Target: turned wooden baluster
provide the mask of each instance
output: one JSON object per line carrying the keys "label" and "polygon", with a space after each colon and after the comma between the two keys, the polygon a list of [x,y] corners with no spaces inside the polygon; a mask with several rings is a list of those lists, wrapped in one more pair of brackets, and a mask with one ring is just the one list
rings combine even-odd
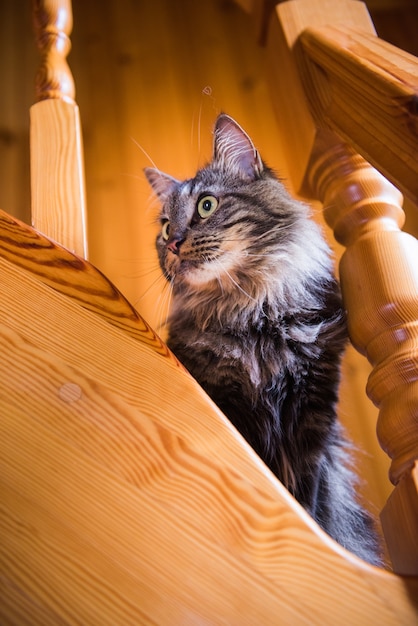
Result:
{"label": "turned wooden baluster", "polygon": [[[368,394],[381,409],[377,428],[380,443],[392,460],[390,476],[396,487],[382,514],[382,521],[395,572],[418,575],[418,470],[416,464],[418,456],[418,247],[416,240],[399,231],[404,219],[401,194],[362,158],[343,143],[357,132],[357,147],[367,145],[367,133],[360,132],[365,127],[358,98],[353,98],[353,85],[374,100],[373,117],[382,133],[379,139],[385,145],[386,130],[392,119],[397,122],[402,134],[400,143],[393,140],[389,144],[392,161],[385,154],[386,171],[397,167],[398,159],[407,165],[393,177],[415,199],[413,178],[408,171],[415,168],[414,159],[409,158],[416,146],[413,117],[404,103],[414,103],[414,59],[380,44],[365,4],[352,0],[291,0],[273,5],[269,0],[253,0],[249,9],[260,27],[259,15],[269,18],[262,28],[266,33],[266,66],[283,149],[287,158],[287,169],[295,190],[309,197],[317,197],[324,202],[327,222],[334,228],[336,238],[348,248],[341,262],[340,273],[352,340],[359,350],[367,355],[374,367],[368,386]],[[342,125],[334,122],[337,115],[344,118],[343,140],[328,129],[341,131]],[[324,44],[324,32],[328,38],[338,34],[329,46]],[[367,72],[363,60],[361,51],[367,53]],[[385,94],[384,106],[379,99],[379,93]],[[407,90],[401,87],[407,76]],[[322,30],[330,24],[333,32]],[[339,99],[341,90],[346,94]]]}
{"label": "turned wooden baluster", "polygon": [[71,4],[70,0],[62,0],[58,2],[54,0],[33,0],[34,21],[38,44],[41,54],[41,59],[36,78],[36,97],[38,101],[51,98],[57,98],[66,100],[74,104],[75,92],[74,81],[69,67],[66,58],[71,48],[71,43],[69,38],[73,25]]}
{"label": "turned wooden baluster", "polygon": [[417,473],[418,445],[418,240],[400,230],[404,221],[401,193],[360,156],[347,146],[327,139],[322,142],[317,156],[312,159],[309,174],[310,185],[324,205],[325,219],[334,230],[335,238],[347,248],[341,260],[340,274],[344,300],[347,309],[350,335],[355,346],[366,355],[374,368],[370,376],[367,389],[369,396],[380,409],[377,432],[381,446],[392,459],[390,477],[396,488],[381,516],[388,547],[395,570],[403,574],[418,574],[418,477]]}
{"label": "turned wooden baluster", "polygon": [[83,154],[79,112],[75,99],[74,81],[66,60],[71,47],[69,36],[72,29],[72,13],[70,0],[33,0],[34,19],[36,36],[41,55],[40,65],[36,78],[36,103],[31,108],[30,117],[32,215],[32,225],[49,237],[83,257],[87,257],[87,242]]}

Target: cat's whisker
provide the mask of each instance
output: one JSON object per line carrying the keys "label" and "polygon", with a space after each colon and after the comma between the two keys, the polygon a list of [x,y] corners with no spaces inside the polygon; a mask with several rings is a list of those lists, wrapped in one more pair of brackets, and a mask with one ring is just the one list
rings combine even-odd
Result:
{"label": "cat's whisker", "polygon": [[[154,308],[156,320],[155,327],[156,331],[159,332],[166,322],[168,317],[167,304],[170,298],[171,286],[166,280],[162,289],[159,294],[157,299],[154,304]],[[165,316],[165,323],[163,323],[163,319]]]}
{"label": "cat's whisker", "polygon": [[172,296],[173,292],[173,288],[174,278],[171,278],[169,282],[166,282],[165,286],[159,298],[159,308],[160,312],[156,327],[157,332],[159,332],[167,325],[170,313]]}
{"label": "cat's whisker", "polygon": [[260,239],[267,238],[273,233],[276,232],[280,232],[280,233],[287,230],[291,230],[295,227],[294,226],[293,224],[286,224],[288,225],[280,226],[278,227],[277,225],[255,237],[253,237],[253,241],[259,241]]}
{"label": "cat's whisker", "polygon": [[[272,233],[278,232],[282,233],[283,231],[290,230],[294,228],[294,224],[289,224],[279,227],[276,225],[272,228],[263,232],[256,236],[251,233],[251,238],[253,242],[262,240],[264,238],[269,238]],[[223,242],[242,242],[243,236],[239,237],[223,237]]]}
{"label": "cat's whisker", "polygon": [[159,170],[159,169],[151,157],[145,149],[132,137],[129,138],[133,141],[133,142],[142,152],[147,158],[155,169]]}
{"label": "cat's whisker", "polygon": [[[134,303],[133,303],[136,308],[138,304],[148,295],[150,291],[156,287],[157,285],[163,281],[164,285],[166,282],[166,280],[164,276],[161,272],[161,270],[159,270],[159,274],[157,277],[147,288],[135,301]],[[148,273],[154,273],[152,272],[157,270],[156,269],[151,272]]]}
{"label": "cat's whisker", "polygon": [[[221,291],[222,297],[224,294],[224,289],[223,284],[221,279],[221,275],[219,271],[216,271],[216,279]],[[221,265],[220,261],[216,258],[205,255],[203,258],[205,262],[211,262],[215,261],[218,265]],[[217,252],[217,248],[213,250]]]}
{"label": "cat's whisker", "polygon": [[215,259],[215,260],[220,266],[222,271],[237,288],[247,297],[252,301],[257,303],[257,299],[253,297],[244,290],[235,279],[234,279],[230,273],[224,266],[220,259]]}
{"label": "cat's whisker", "polygon": [[132,275],[128,276],[133,279],[141,279],[145,278],[154,274],[158,274],[158,276],[156,280],[158,280],[158,278],[161,274],[161,269],[159,265],[154,265],[148,269],[141,270],[132,274]]}
{"label": "cat's whisker", "polygon": [[[165,283],[159,297],[158,329],[169,323],[168,345],[183,364],[215,401],[284,485],[327,532],[344,546],[375,565],[380,563],[378,544],[370,518],[355,496],[356,481],[350,470],[349,451],[341,432],[336,411],[340,363],[347,336],[346,321],[339,288],[331,270],[329,249],[307,206],[291,198],[272,171],[266,169],[251,139],[232,118],[223,114],[216,120],[213,160],[198,172],[193,180],[177,181],[168,175],[155,173],[148,178],[163,205],[161,217],[168,226],[161,231],[156,243]],[[202,201],[212,194],[221,201],[210,211]],[[178,269],[174,288],[171,268]]]}
{"label": "cat's whisker", "polygon": [[246,257],[263,258],[267,258],[271,259],[272,256],[271,253],[267,252],[268,253],[253,253],[246,251],[244,251]]}
{"label": "cat's whisker", "polygon": [[170,315],[171,307],[171,302],[173,298],[174,288],[174,278],[173,276],[168,284],[168,290],[167,288],[168,297],[166,305],[166,311],[164,323],[161,323],[159,329],[163,328],[163,327],[167,326],[168,320]]}

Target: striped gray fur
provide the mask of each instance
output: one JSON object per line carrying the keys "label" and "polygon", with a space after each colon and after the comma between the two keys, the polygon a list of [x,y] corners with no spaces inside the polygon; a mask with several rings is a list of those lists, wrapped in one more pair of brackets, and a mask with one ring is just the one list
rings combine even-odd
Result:
{"label": "striped gray fur", "polygon": [[147,178],[161,202],[161,230],[156,242],[161,268],[172,288],[172,307],[169,319],[168,345],[275,474],[325,531],[343,546],[371,563],[380,564],[378,541],[371,516],[359,503],[356,493],[357,478],[351,467],[351,445],[346,439],[336,414],[341,359],[347,337],[345,313],[329,249],[317,224],[312,219],[307,205],[293,199],[271,169],[264,164],[250,138],[232,118],[222,113],[215,123],[213,160],[198,171],[192,180],[178,181],[154,168],[145,169]]}

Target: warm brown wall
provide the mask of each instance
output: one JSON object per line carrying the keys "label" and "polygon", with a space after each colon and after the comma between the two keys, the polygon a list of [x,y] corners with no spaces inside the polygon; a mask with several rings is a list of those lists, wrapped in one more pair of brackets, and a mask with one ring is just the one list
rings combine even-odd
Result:
{"label": "warm brown wall", "polygon": [[[166,298],[161,295],[161,282],[153,249],[155,206],[141,170],[153,160],[161,169],[179,177],[192,175],[197,165],[210,156],[212,122],[221,109],[236,117],[252,136],[267,161],[285,176],[287,167],[278,140],[277,127],[263,74],[263,52],[255,45],[251,21],[231,0],[182,1],[74,0],[73,48],[69,60],[75,79],[84,135],[90,251],[91,261],[111,279],[154,326],[159,326],[166,313]],[[32,86],[37,60],[31,28],[29,7],[13,0],[2,1],[0,7],[0,208],[29,221],[28,109],[32,101]],[[370,486],[368,495],[380,508],[390,488],[386,476],[387,460],[376,444],[374,434],[376,414],[363,392],[369,366],[351,350],[345,368],[341,412],[358,441],[366,446],[371,456],[363,461]],[[398,11],[374,13],[377,29],[381,36],[415,53],[418,11],[406,8],[407,14]],[[379,471],[373,473],[372,466],[379,466]]]}
{"label": "warm brown wall", "polygon": [[[92,260],[113,279],[153,324],[158,324],[161,313],[155,305],[155,290],[142,298],[147,286],[158,278],[155,258],[150,250],[154,237],[151,227],[155,208],[141,170],[153,161],[162,169],[178,177],[191,176],[199,163],[208,158],[211,144],[211,127],[216,113],[223,109],[238,117],[264,148],[268,159],[279,164],[274,138],[275,123],[265,84],[261,77],[262,52],[254,47],[250,21],[233,3],[158,0],[154,2],[103,2],[99,12],[95,3],[74,2],[74,12],[78,33],[74,29],[72,63],[78,86],[78,99],[82,114],[86,155],[86,168]],[[149,154],[149,159],[134,142]]]}

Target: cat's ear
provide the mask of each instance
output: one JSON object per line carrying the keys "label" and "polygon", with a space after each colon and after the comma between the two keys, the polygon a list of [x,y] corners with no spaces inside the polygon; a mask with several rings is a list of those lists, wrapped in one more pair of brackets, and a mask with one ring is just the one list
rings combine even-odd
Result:
{"label": "cat's ear", "polygon": [[253,180],[258,178],[263,169],[263,163],[259,154],[250,138],[244,130],[229,116],[225,114],[221,114],[217,119],[214,132],[214,148],[213,159],[219,163],[220,165],[245,178],[249,178]]}
{"label": "cat's ear", "polygon": [[150,185],[161,201],[164,201],[174,190],[180,183],[174,178],[167,174],[166,174],[155,168],[146,167],[144,170],[145,175]]}

